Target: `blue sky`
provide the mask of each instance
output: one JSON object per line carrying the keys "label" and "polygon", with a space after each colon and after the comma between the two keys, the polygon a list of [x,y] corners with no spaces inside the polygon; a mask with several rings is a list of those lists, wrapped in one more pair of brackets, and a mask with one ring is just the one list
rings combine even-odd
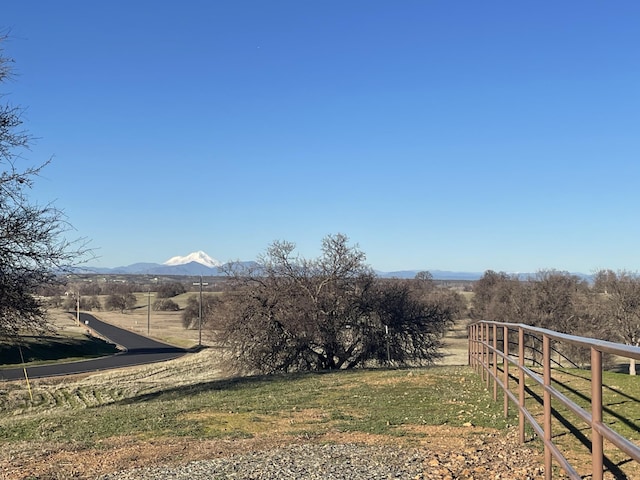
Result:
{"label": "blue sky", "polygon": [[374,268],[386,271],[409,269],[529,272],[548,268],[587,273],[599,268],[640,270],[638,207],[640,203],[640,3],[632,0],[539,2],[422,0],[418,1],[335,0],[311,1],[112,1],[107,2],[22,0],[4,3],[0,28],[10,30],[4,53],[14,58],[16,78],[0,87],[6,101],[25,107],[25,127],[39,140],[25,156],[31,165],[53,158],[31,193],[33,199],[63,208],[75,229],[69,237],[88,237],[99,258],[91,265],[115,267],[141,261],[158,263],[200,249],[221,261],[254,259],[275,240],[294,241],[303,257],[317,257],[322,237],[340,232],[359,245]]}

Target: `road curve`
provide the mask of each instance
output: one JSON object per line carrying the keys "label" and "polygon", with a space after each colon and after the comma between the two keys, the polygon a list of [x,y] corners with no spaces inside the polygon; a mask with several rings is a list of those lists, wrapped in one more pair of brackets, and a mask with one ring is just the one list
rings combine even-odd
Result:
{"label": "road curve", "polygon": [[[85,324],[101,336],[125,349],[122,353],[99,358],[74,362],[50,364],[46,365],[27,367],[28,378],[39,378],[92,372],[152,363],[165,361],[177,358],[186,354],[187,350],[163,343],[101,321],[87,313],[80,313],[80,321]],[[23,368],[0,369],[0,380],[18,380],[24,378]]]}

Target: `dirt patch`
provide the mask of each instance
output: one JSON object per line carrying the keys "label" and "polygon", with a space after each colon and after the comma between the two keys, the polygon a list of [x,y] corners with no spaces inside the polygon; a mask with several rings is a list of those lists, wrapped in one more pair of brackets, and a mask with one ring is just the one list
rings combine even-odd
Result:
{"label": "dirt patch", "polygon": [[151,441],[144,441],[133,438],[122,438],[118,437],[102,441],[98,447],[88,448],[73,444],[38,445],[37,450],[29,444],[16,445],[2,451],[0,462],[0,472],[2,480],[43,479],[93,479],[100,475],[125,469],[158,465],[172,465],[189,461],[246,452],[258,448],[268,448],[270,443],[263,439],[209,440],[179,439],[158,439]]}
{"label": "dirt patch", "polygon": [[467,329],[470,319],[467,318],[456,321],[454,325],[446,334],[443,339],[443,348],[440,352],[444,355],[435,363],[438,365],[468,365],[468,338]]}

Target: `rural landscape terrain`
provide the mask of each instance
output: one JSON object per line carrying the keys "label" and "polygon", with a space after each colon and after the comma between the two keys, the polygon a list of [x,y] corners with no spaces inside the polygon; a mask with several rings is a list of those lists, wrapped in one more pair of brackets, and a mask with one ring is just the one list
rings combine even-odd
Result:
{"label": "rural landscape terrain", "polygon": [[[387,370],[268,378],[262,377],[242,378],[228,377],[214,347],[168,363],[67,378],[38,379],[31,382],[34,400],[30,400],[24,381],[0,384],[2,395],[2,453],[0,457],[1,478],[93,478],[123,469],[183,464],[189,461],[227,457],[304,445],[351,444],[378,451],[390,448],[414,457],[411,472],[426,471],[420,478],[478,478],[502,468],[519,478],[539,478],[539,452],[535,446],[519,446],[473,373],[466,366],[466,324],[461,320],[449,334],[440,367],[429,370]],[[183,329],[178,313],[153,312],[151,333],[163,340],[186,346],[197,343],[197,331]],[[144,332],[148,313],[142,307],[126,313],[102,312],[99,317],[123,327]],[[74,313],[57,312],[55,323],[59,334],[73,337],[85,329],[76,325]],[[480,411],[475,402],[485,403],[488,410]]]}
{"label": "rural landscape terrain", "polygon": [[[517,416],[503,417],[500,404],[492,401],[490,392],[474,370],[467,366],[467,325],[470,318],[464,316],[451,325],[443,340],[442,356],[432,367],[385,369],[240,377],[230,373],[205,329],[203,350],[170,362],[67,377],[32,379],[29,388],[24,381],[0,383],[0,443],[0,479],[118,479],[114,472],[129,471],[127,478],[168,478],[170,468],[183,469],[192,462],[213,461],[222,478],[277,478],[270,466],[286,460],[290,468],[310,468],[305,462],[315,462],[317,471],[334,471],[334,478],[369,478],[350,471],[362,462],[386,464],[400,478],[448,479],[544,479],[541,445],[531,432],[527,444],[519,445],[516,432]],[[186,348],[198,345],[199,329],[184,327],[180,311],[150,311],[148,292],[136,292],[136,305],[125,311],[93,311],[98,318],[131,331],[149,335],[159,340]],[[56,338],[78,339],[87,336],[87,326],[77,324],[74,310],[51,309]],[[588,465],[588,454],[566,436],[565,443],[576,463]],[[198,287],[172,298],[184,309]],[[631,478],[637,469],[634,464],[625,465],[627,477],[620,477],[620,469],[604,478]],[[322,465],[312,453],[308,459],[300,458],[299,447],[326,459]],[[627,374],[610,381],[627,383]],[[334,459],[327,459],[327,448],[333,448]]]}

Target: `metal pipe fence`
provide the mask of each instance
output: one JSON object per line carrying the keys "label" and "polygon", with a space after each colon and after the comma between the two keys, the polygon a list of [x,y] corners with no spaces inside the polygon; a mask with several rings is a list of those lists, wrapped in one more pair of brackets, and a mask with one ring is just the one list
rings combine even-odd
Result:
{"label": "metal pipe fence", "polygon": [[[527,422],[544,444],[545,478],[551,479],[554,459],[569,478],[578,480],[583,478],[569,462],[554,440],[553,431],[553,420],[558,408],[565,408],[587,425],[590,432],[591,466],[591,480],[603,480],[605,467],[604,443],[605,439],[636,462],[640,462],[640,447],[611,428],[603,420],[603,354],[610,354],[626,359],[640,360],[640,348],[610,342],[575,336],[521,324],[481,321],[469,325],[469,363],[480,374],[488,389],[492,388],[494,401],[498,400],[498,391],[502,390],[505,418],[509,413],[510,402],[518,409],[519,441],[525,442],[525,426]],[[589,350],[590,392],[589,407],[582,407],[553,385],[561,383],[558,373],[564,362],[568,362],[571,369],[577,365],[563,356],[557,345]],[[536,396],[536,409],[542,409],[540,414],[527,405],[527,399],[532,397],[532,388],[538,388],[543,394]],[[573,425],[574,431],[578,431],[581,427]]]}

